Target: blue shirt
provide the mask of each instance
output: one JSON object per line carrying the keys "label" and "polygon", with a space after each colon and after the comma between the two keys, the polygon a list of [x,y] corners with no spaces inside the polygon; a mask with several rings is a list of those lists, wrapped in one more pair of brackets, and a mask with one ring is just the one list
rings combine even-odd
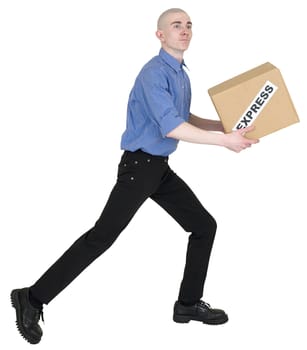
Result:
{"label": "blue shirt", "polygon": [[191,88],[189,78],[183,68],[185,62],[181,63],[172,56],[168,54],[165,50],[161,49],[158,56],[153,57],[141,70],[130,93],[127,109],[127,116],[126,129],[122,136],[121,143],[121,149],[131,151],[135,151],[139,149],[153,155],[167,156],[177,149],[178,140],[166,136],[170,131],[189,119],[191,98]]}

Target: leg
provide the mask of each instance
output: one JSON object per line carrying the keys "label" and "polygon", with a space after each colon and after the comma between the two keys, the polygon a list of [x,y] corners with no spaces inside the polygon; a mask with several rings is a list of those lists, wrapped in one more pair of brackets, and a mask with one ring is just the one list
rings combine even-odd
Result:
{"label": "leg", "polygon": [[213,217],[205,209],[191,190],[184,181],[179,178],[174,172],[170,170],[168,175],[155,193],[151,198],[167,211],[187,232],[192,232],[189,238],[186,257],[186,261],[183,279],[181,285],[179,296],[179,301],[185,304],[193,304],[201,299],[209,262],[212,247],[214,240],[216,229],[216,223]]}
{"label": "leg", "polygon": [[157,174],[156,167],[152,168],[155,162],[146,163],[138,161],[137,165],[134,165],[135,160],[130,161],[125,153],[119,166],[118,180],[100,217],[93,228],[79,238],[46,272],[30,289],[31,296],[43,303],[47,304],[81,273],[85,268],[106,250],[109,248],[129,222],[138,209],[150,194],[151,188],[155,186]]}
{"label": "leg", "polygon": [[34,345],[41,341],[42,331],[39,325],[39,319],[42,314],[43,304],[47,304],[81,273],[87,266],[112,245],[120,233],[127,225],[143,202],[155,191],[168,168],[166,157],[153,156],[139,151],[137,152],[125,152],[119,165],[117,182],[111,193],[108,201],[99,219],[93,228],[79,238],[45,273],[31,288],[15,289],[11,292],[11,299],[12,305],[16,310],[17,327],[24,338]]}

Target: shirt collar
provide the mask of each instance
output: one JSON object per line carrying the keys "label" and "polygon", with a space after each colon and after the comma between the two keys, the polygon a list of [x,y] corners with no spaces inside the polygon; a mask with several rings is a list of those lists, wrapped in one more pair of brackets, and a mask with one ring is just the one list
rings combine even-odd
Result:
{"label": "shirt collar", "polygon": [[181,71],[184,65],[187,69],[187,67],[183,59],[182,63],[181,63],[175,58],[168,53],[162,48],[161,47],[159,54],[159,55],[162,59],[165,62],[170,66],[177,72]]}

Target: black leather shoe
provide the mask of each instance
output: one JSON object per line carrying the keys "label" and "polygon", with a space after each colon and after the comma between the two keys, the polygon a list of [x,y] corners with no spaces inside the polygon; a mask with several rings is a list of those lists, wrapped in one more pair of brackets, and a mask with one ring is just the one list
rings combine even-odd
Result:
{"label": "black leather shoe", "polygon": [[37,309],[33,307],[30,303],[29,298],[29,288],[25,288],[21,289],[16,289],[11,292],[11,299],[12,305],[16,310],[16,324],[18,329],[21,334],[28,342],[32,344],[36,344],[40,342],[43,333],[41,328],[38,323],[41,316],[43,317],[42,309]]}
{"label": "black leather shoe", "polygon": [[200,321],[206,324],[215,325],[226,323],[228,321],[228,317],[226,313],[222,310],[218,309],[212,309],[209,304],[202,301],[200,301],[195,304],[191,306],[185,306],[178,302],[177,300],[174,306],[174,311],[173,320],[178,323],[187,323],[191,320]]}

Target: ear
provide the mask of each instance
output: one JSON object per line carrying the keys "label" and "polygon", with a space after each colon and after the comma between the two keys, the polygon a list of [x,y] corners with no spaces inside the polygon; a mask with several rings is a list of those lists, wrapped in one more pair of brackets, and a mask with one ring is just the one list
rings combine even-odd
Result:
{"label": "ear", "polygon": [[164,36],[163,31],[159,30],[156,31],[156,36],[160,41],[164,41]]}

